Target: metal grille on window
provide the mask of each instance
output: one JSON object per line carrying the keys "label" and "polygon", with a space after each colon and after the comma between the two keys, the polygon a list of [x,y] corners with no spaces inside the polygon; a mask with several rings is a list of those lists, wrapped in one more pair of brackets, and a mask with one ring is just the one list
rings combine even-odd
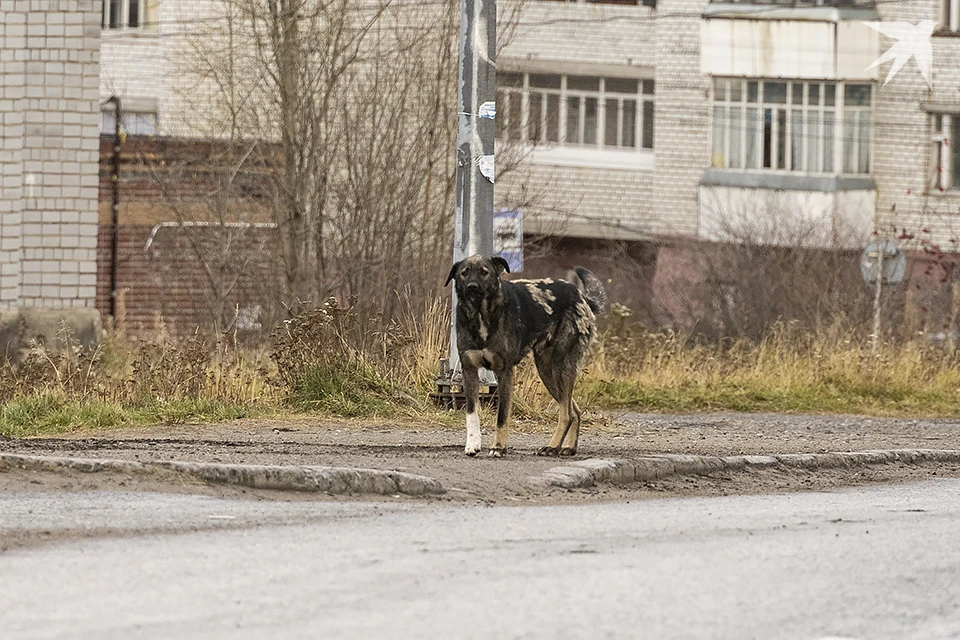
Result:
{"label": "metal grille on window", "polygon": [[524,140],[533,144],[552,144],[586,146],[617,150],[633,150],[640,146],[649,150],[653,145],[654,109],[653,80],[541,74],[527,74],[504,72],[498,79],[498,94],[499,111],[503,114],[496,124],[499,139]]}

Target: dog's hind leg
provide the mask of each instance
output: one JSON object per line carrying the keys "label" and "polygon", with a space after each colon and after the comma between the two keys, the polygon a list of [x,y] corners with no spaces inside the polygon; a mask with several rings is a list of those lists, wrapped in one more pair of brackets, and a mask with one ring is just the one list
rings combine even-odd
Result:
{"label": "dog's hind leg", "polygon": [[[564,412],[564,406],[561,400],[562,396],[554,372],[552,348],[543,348],[534,352],[534,359],[539,376],[550,394],[561,406],[558,421],[557,431],[563,430],[567,428]],[[556,447],[546,446],[537,451],[537,455],[544,456],[559,455],[559,440]],[[556,432],[551,443],[556,439]]]}
{"label": "dog's hind leg", "polygon": [[571,456],[577,453],[579,435],[582,419],[582,413],[575,400],[571,397],[570,403],[572,408],[571,421],[571,426],[567,433],[562,447],[558,453],[562,456]]}
{"label": "dog's hind leg", "polygon": [[572,408],[569,401],[560,403],[557,427],[550,441],[547,446],[540,449],[537,454],[541,456],[556,456],[561,454],[561,445],[572,424]]}
{"label": "dog's hind leg", "polygon": [[514,384],[514,372],[512,368],[495,372],[498,386],[498,414],[494,444],[490,450],[489,455],[493,457],[502,457],[506,450],[508,435],[508,425],[511,409]]}
{"label": "dog's hind leg", "polygon": [[541,377],[553,397],[557,400],[560,407],[557,429],[547,447],[540,450],[539,455],[574,455],[577,450],[581,420],[581,412],[573,397],[573,390],[585,352],[574,324],[566,321],[561,325],[551,349],[544,351],[536,361]]}
{"label": "dog's hind leg", "polygon": [[569,376],[567,368],[562,361],[563,356],[559,356],[560,363],[557,355],[565,352],[551,348],[535,354],[535,360],[539,374],[549,392],[557,401],[559,405],[558,424],[549,444],[538,451],[538,455],[553,456],[561,454],[561,445],[579,415],[579,410],[572,402],[572,390],[575,376]]}
{"label": "dog's hind leg", "polygon": [[461,362],[463,378],[463,387],[466,409],[466,441],[464,451],[467,456],[475,456],[480,452],[482,443],[478,411],[479,397],[479,367],[481,362],[478,351],[468,351],[461,354]]}

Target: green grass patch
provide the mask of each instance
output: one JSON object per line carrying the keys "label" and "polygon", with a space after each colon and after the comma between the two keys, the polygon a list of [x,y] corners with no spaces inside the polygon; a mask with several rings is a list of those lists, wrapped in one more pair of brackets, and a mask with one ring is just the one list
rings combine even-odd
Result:
{"label": "green grass patch", "polygon": [[254,404],[241,404],[209,398],[178,398],[166,402],[150,401],[125,409],[125,416],[128,422],[139,424],[180,424],[190,422],[212,422],[267,415],[271,412],[268,407],[260,407]]}
{"label": "green grass patch", "polygon": [[69,399],[58,393],[36,393],[9,401],[0,405],[0,434],[17,438],[55,435],[82,429],[106,429],[123,425],[175,424],[189,422],[219,421],[261,415],[270,413],[254,406],[244,406],[212,399],[178,399],[168,402],[154,401],[126,408],[111,402]]}
{"label": "green grass patch", "polygon": [[294,383],[289,402],[295,409],[303,411],[318,411],[344,417],[363,417],[386,416],[394,413],[393,389],[373,367],[362,363],[348,362],[335,365],[320,362],[305,367]]}
{"label": "green grass patch", "polygon": [[100,402],[69,402],[62,397],[51,393],[37,393],[13,400],[0,405],[0,433],[12,437],[26,437],[57,434],[81,428],[109,428],[122,424],[125,420],[124,412],[112,404]]}

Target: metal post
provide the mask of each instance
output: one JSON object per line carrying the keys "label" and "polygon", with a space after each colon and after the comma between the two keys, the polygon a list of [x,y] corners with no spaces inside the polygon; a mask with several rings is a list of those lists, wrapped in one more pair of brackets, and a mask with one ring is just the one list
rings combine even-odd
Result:
{"label": "metal post", "polygon": [[110,248],[111,260],[109,314],[114,321],[116,320],[118,270],[119,218],[121,149],[122,138],[121,127],[121,99],[115,95],[107,101],[114,103],[114,115],[115,119],[114,134],[114,143],[112,165],[111,243]]}
{"label": "metal post", "polygon": [[873,328],[871,349],[873,353],[876,354],[878,347],[879,336],[881,328],[881,301],[883,282],[883,265],[886,246],[886,241],[878,240],[878,249],[876,278],[873,307],[874,316],[873,321]]}
{"label": "metal post", "polygon": [[[496,31],[496,0],[461,0],[461,41],[458,104],[458,122],[455,227],[453,257],[454,263],[477,253],[487,256],[493,252],[494,126],[496,71],[495,63]],[[451,322],[450,370],[453,376],[459,375],[460,366],[456,343],[456,296],[454,292]],[[485,381],[492,382],[492,375],[487,374]]]}

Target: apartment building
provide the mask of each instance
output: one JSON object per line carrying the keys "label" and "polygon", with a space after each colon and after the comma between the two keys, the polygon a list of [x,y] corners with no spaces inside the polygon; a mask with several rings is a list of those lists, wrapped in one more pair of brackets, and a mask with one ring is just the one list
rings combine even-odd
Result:
{"label": "apartment building", "polygon": [[32,338],[54,342],[62,319],[88,343],[95,340],[100,321],[93,308],[96,270],[98,133],[100,10],[95,0],[65,0],[61,2],[0,2],[0,239],[0,348],[10,355]]}
{"label": "apartment building", "polygon": [[[929,245],[950,248],[960,239],[960,8],[957,0],[907,0],[887,3],[870,0],[613,0],[606,2],[527,0],[498,58],[498,138],[526,155],[523,168],[497,182],[497,201],[509,207],[519,191],[538,190],[537,202],[524,222],[527,235],[563,237],[562,255],[590,252],[596,260],[615,243],[642,265],[631,285],[652,291],[686,255],[729,240],[848,249],[859,248],[875,229],[914,247]],[[173,0],[105,0],[101,93],[123,95],[133,133],[190,136],[171,84],[177,82],[175,63],[184,41],[174,36],[183,19],[202,19],[202,4]],[[907,63],[892,75],[893,59],[876,64],[888,50],[896,55],[898,46]],[[896,28],[909,29],[912,36],[899,46]],[[929,43],[930,68],[924,70],[924,44]]]}

